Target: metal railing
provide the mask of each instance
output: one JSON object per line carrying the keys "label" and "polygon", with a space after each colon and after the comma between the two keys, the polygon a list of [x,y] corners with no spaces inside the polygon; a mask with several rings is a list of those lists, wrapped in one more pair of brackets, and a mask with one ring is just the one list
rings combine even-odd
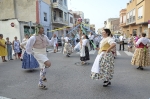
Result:
{"label": "metal railing", "polygon": [[59,23],[64,24],[68,24],[68,21],[60,17],[55,17],[54,15],[53,19],[53,23]]}

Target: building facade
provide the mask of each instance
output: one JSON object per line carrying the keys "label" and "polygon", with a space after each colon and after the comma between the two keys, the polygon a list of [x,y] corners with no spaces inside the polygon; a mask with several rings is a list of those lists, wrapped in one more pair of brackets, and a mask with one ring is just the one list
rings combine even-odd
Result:
{"label": "building facade", "polygon": [[[50,9],[50,1],[48,0],[2,0],[0,4],[0,13],[1,11],[0,18],[0,34],[1,32],[4,36],[5,37],[10,37],[10,40],[13,40],[16,35],[21,42],[25,34],[27,34],[31,35],[35,33],[35,25],[40,23],[41,24],[44,26],[44,31],[46,35],[50,38],[50,35],[46,32],[51,29],[50,24],[51,19],[50,16],[51,16]],[[14,25],[14,27],[11,26],[12,22]],[[29,21],[31,24],[31,29],[29,23]],[[9,36],[12,35],[12,31],[13,32],[13,36]],[[8,12],[10,13],[5,13]]]}
{"label": "building facade", "polygon": [[[67,26],[68,26],[68,9],[67,0],[51,0],[52,11],[51,9],[52,13],[52,29],[56,29],[61,28]],[[65,36],[67,32],[67,30],[65,29],[63,30],[61,30],[53,32],[54,35],[54,33],[59,37],[61,37],[63,33]]]}
{"label": "building facade", "polygon": [[129,36],[129,34],[135,34],[139,35],[143,32],[145,32],[147,35],[147,37],[150,37],[150,32],[148,28],[148,20],[150,20],[150,0],[130,0],[129,4],[128,2],[127,4],[126,11],[122,10],[120,12],[120,18],[126,15],[126,19],[125,16],[123,20],[127,19],[126,20],[126,22],[125,20],[123,24],[121,21],[120,25],[122,29],[122,32]]}

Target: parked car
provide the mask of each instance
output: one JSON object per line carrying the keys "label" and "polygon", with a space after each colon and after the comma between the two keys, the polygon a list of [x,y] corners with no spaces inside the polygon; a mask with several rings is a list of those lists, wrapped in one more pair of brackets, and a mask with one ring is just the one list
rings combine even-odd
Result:
{"label": "parked car", "polygon": [[56,38],[58,39],[58,46],[62,46],[61,39],[61,37]]}
{"label": "parked car", "polygon": [[115,42],[119,43],[120,39],[119,41],[119,36],[120,38],[121,34],[114,34]]}

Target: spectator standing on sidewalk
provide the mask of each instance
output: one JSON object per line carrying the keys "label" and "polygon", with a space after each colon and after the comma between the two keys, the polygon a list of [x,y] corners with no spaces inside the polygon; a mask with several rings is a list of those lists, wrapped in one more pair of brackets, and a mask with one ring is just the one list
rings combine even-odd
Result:
{"label": "spectator standing on sidewalk", "polygon": [[3,36],[4,35],[0,34],[0,55],[2,59],[3,62],[7,62],[7,60],[5,58],[6,54],[7,56],[6,44],[5,39],[4,41]]}
{"label": "spectator standing on sidewalk", "polygon": [[12,57],[12,44],[9,40],[9,37],[7,37],[6,40],[7,51],[8,55],[7,54],[8,60],[13,60]]}
{"label": "spectator standing on sidewalk", "polygon": [[20,59],[21,55],[20,43],[18,39],[17,41],[17,37],[14,37],[15,40],[13,42],[13,48],[15,55],[16,60],[18,55],[18,59]]}
{"label": "spectator standing on sidewalk", "polygon": [[124,38],[123,34],[119,37],[120,45],[119,49],[121,52],[121,45],[123,48],[123,52],[124,50],[124,42],[125,38]]}

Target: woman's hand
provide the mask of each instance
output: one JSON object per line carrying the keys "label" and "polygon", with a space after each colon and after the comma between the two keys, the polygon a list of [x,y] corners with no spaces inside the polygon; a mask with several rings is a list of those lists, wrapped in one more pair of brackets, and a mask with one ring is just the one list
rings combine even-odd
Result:
{"label": "woman's hand", "polygon": [[96,50],[99,50],[99,48],[96,48]]}
{"label": "woman's hand", "polygon": [[109,49],[105,52],[108,53],[110,52],[110,49]]}

